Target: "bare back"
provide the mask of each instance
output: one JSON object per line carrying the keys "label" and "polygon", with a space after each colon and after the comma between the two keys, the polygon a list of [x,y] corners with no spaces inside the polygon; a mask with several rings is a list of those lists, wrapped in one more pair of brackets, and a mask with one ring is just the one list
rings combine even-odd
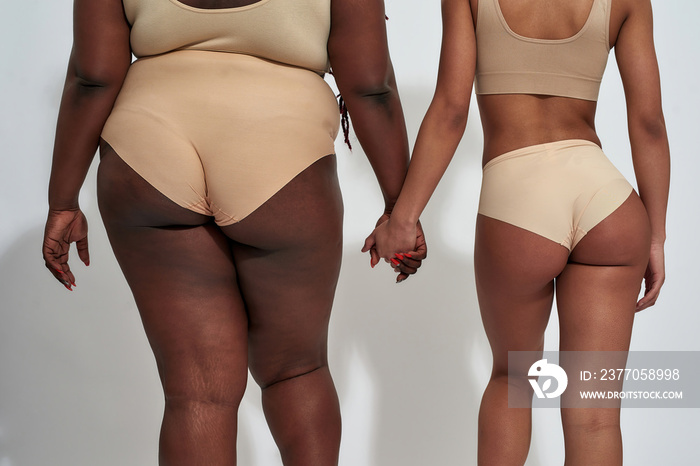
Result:
{"label": "bare back", "polygon": [[[477,96],[484,133],[484,164],[500,154],[519,148],[564,139],[584,139],[600,144],[595,128],[596,102],[565,97],[525,94],[494,94]],[[563,1],[559,0],[497,0],[507,26],[515,33],[526,38],[550,40],[566,39],[576,35],[585,25],[592,7],[594,0]],[[612,0],[609,36],[612,49],[625,16],[624,10],[617,0]],[[479,0],[470,0],[472,15],[476,24]]]}

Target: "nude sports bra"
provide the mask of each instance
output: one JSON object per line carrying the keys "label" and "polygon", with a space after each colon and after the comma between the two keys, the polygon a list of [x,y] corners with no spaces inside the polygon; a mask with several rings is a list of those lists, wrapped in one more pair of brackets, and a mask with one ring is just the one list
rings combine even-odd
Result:
{"label": "nude sports bra", "polygon": [[533,94],[569,97],[592,101],[597,100],[601,80],[605,69],[610,48],[609,41],[610,0],[594,0],[587,21],[578,33],[568,38],[551,40],[523,37],[511,30],[506,22],[497,0],[479,0],[476,25],[477,59],[475,89],[477,94]]}
{"label": "nude sports bra", "polygon": [[246,6],[222,9],[202,9],[189,6],[176,0],[123,0],[126,17],[132,26],[130,38],[132,51],[137,58],[157,55],[177,50],[199,50],[242,53],[312,70],[321,73],[328,71],[327,41],[330,29],[330,0],[263,0]]}

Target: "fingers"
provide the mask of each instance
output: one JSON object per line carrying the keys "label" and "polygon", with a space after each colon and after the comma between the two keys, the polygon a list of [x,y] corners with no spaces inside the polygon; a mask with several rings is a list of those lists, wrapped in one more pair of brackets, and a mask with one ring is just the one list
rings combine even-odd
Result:
{"label": "fingers", "polygon": [[77,241],[76,244],[78,255],[82,262],[87,266],[89,266],[90,260],[89,258],[88,241],[87,237],[86,237]]}
{"label": "fingers", "polygon": [[427,245],[423,236],[422,236],[418,238],[417,237],[417,241],[413,251],[409,251],[412,257],[417,260],[425,260],[427,257]]}
{"label": "fingers", "polygon": [[375,246],[376,242],[375,243],[374,233],[372,233],[366,238],[363,246],[361,250],[362,253],[367,252],[371,250]]}
{"label": "fingers", "polygon": [[417,272],[418,268],[422,265],[422,261],[427,258],[427,246],[420,222],[417,225],[417,232],[416,243],[413,250],[406,253],[397,253],[392,261],[392,266],[395,271],[399,273],[397,277],[397,282],[398,284]]}
{"label": "fingers", "polygon": [[646,291],[644,295],[638,302],[636,306],[636,312],[638,312],[648,308],[654,305],[659,297],[660,291],[664,281],[663,277],[656,276],[651,279],[645,278],[645,285]]}
{"label": "fingers", "polygon": [[64,287],[70,291],[72,291],[72,286],[75,286],[73,274],[64,272],[61,268],[56,268],[48,263],[45,264],[47,268],[52,274]]}
{"label": "fingers", "polygon": [[380,259],[380,257],[378,253],[374,247],[369,250],[370,254],[370,266],[373,268],[379,263]]}
{"label": "fingers", "polygon": [[378,264],[381,258],[375,247],[376,245],[375,236],[373,232],[366,239],[361,252],[370,252],[370,266],[373,268]]}
{"label": "fingers", "polygon": [[407,268],[416,269],[420,267],[422,263],[422,259],[416,257],[411,253],[397,253],[394,258],[403,266]]}
{"label": "fingers", "polygon": [[422,261],[414,258],[412,253],[397,253],[394,258],[391,259],[391,265],[395,272],[399,273],[396,281],[398,284],[417,272],[419,267],[422,265]]}
{"label": "fingers", "polygon": [[72,286],[76,286],[74,282],[75,280],[72,274],[64,273],[62,273],[56,272],[60,274],[56,277],[61,284],[67,289],[72,292]]}
{"label": "fingers", "polygon": [[46,238],[44,244],[43,251],[43,256],[45,261],[45,265],[55,278],[67,289],[72,291],[72,286],[75,286],[75,278],[68,263],[69,251],[69,243],[48,238]]}

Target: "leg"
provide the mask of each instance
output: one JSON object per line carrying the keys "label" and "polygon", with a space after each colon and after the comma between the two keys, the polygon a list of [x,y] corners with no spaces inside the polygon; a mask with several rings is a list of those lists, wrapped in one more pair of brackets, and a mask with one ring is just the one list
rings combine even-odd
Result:
{"label": "leg", "polygon": [[205,217],[177,206],[153,188],[122,161],[109,146],[103,143],[98,178],[98,190],[100,209],[116,256],[134,294],[150,344],[154,352],[166,399],[159,454],[161,465],[206,466],[230,466],[236,463],[237,409],[247,381],[247,320],[243,303],[238,290],[236,273],[227,238]]}
{"label": "leg", "polygon": [[503,466],[524,464],[529,449],[531,428],[531,409],[508,408],[508,390],[518,390],[527,401],[532,398],[532,390],[526,379],[526,371],[521,379],[508,379],[508,351],[542,351],[544,331],[549,318],[553,296],[553,280],[561,271],[567,262],[568,250],[543,237],[501,221],[481,215],[477,219],[475,253],[474,257],[478,298],[483,321],[493,354],[493,369],[490,380],[482,399],[479,418],[478,461],[479,466],[495,465]]}
{"label": "leg", "polygon": [[279,448],[285,465],[323,466],[337,464],[340,438],[340,416],[338,402],[327,364],[327,330],[342,252],[342,204],[336,175],[335,156],[328,156],[321,159],[299,175],[272,198],[241,222],[222,229],[234,241],[233,252],[239,276],[239,282],[249,315],[249,362],[251,373],[262,389],[263,407],[269,426]]}
{"label": "leg", "polygon": [[[628,351],[636,302],[641,282],[648,260],[650,233],[647,214],[638,196],[633,192],[628,199],[613,213],[595,227],[583,238],[572,252],[569,263],[556,281],[556,288],[560,325],[560,350],[565,351]],[[619,423],[619,408],[564,408],[562,412],[566,451],[566,466],[595,465],[622,465],[622,444]]]}

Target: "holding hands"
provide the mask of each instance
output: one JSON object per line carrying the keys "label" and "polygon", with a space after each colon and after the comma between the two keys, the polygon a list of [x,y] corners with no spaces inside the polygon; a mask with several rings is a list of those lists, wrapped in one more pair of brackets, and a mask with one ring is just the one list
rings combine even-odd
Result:
{"label": "holding hands", "polygon": [[365,241],[362,252],[370,252],[370,266],[375,267],[382,258],[391,265],[398,274],[396,282],[399,283],[416,273],[422,262],[427,256],[427,247],[423,231],[420,222],[413,224],[402,224],[385,213],[380,217],[374,230]]}

